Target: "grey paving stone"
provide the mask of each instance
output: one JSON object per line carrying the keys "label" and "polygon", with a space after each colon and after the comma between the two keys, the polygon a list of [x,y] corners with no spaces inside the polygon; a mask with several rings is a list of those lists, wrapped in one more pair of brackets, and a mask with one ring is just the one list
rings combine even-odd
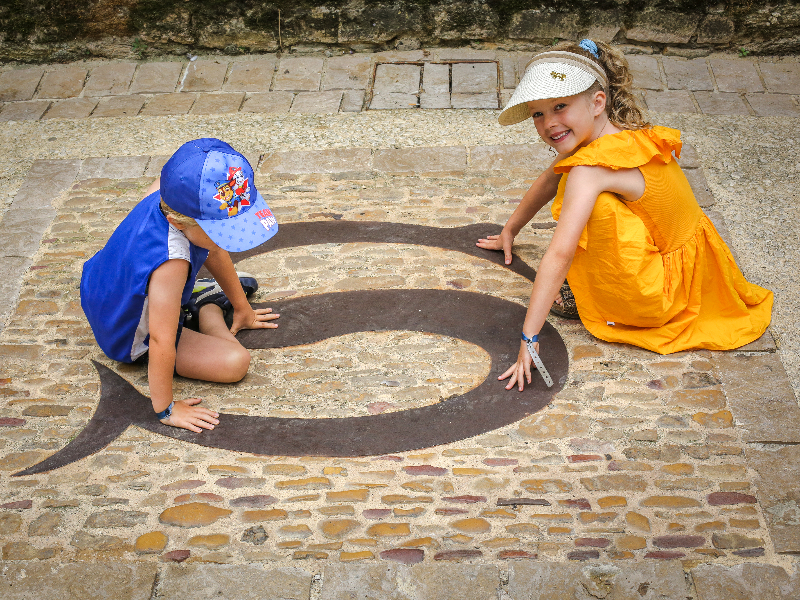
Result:
{"label": "grey paving stone", "polygon": [[78,96],[83,89],[88,70],[78,66],[69,66],[67,67],[59,68],[46,72],[41,81],[37,97],[41,99],[55,99],[72,98]]}
{"label": "grey paving stone", "polygon": [[228,114],[238,112],[244,100],[245,96],[245,92],[221,92],[219,93],[201,93],[193,105],[190,112],[196,115],[219,114]]}
{"label": "grey paving stone", "polygon": [[760,62],[758,66],[768,90],[772,92],[787,94],[800,94],[800,64],[796,63],[776,63]]}
{"label": "grey paving stone", "polygon": [[764,89],[754,63],[750,61],[742,59],[737,60],[725,59],[710,59],[709,62],[717,84],[717,88],[722,92],[762,92]]}
{"label": "grey paving stone", "polygon": [[[1,333],[9,316],[15,311],[19,295],[19,291],[22,279],[32,263],[31,259],[27,257],[17,256],[7,256],[0,254],[3,258],[0,261],[0,333]],[[0,252],[4,251],[4,243],[0,241]],[[4,237],[7,235],[4,231]]]}
{"label": "grey paving stone", "polygon": [[162,169],[165,163],[169,160],[170,156],[166,155],[159,155],[155,156],[151,156],[144,174],[145,177],[159,177]]}
{"label": "grey paving stone", "polygon": [[14,121],[37,120],[41,117],[51,104],[50,100],[31,100],[33,101],[12,102],[5,105],[0,112],[0,121]]}
{"label": "grey paving stone", "polygon": [[711,208],[705,208],[704,212],[716,229],[722,239],[728,247],[737,262],[738,262],[738,258],[732,240],[729,229],[723,215],[718,211]]}
{"label": "grey paving stone", "polygon": [[703,92],[701,91],[694,94],[702,113],[714,115],[749,115],[750,113],[747,106],[739,94],[735,93],[715,92]]}
{"label": "grey paving stone", "polygon": [[180,77],[185,63],[177,62],[154,62],[140,65],[135,75],[129,91],[133,94],[136,93],[166,93],[175,92]]}
{"label": "grey paving stone", "polygon": [[458,47],[456,48],[440,48],[434,51],[434,59],[437,61],[456,61],[479,60],[486,60],[490,61],[496,59],[497,55],[496,51],[492,50],[484,50],[467,47]]}
{"label": "grey paving stone", "polygon": [[716,203],[702,169],[698,168],[684,168],[684,172],[690,184],[699,205],[704,208],[712,206]]}
{"label": "grey paving stone", "polygon": [[275,78],[273,90],[300,91],[316,91],[320,89],[321,77],[323,66],[323,59],[314,57],[299,57],[295,58],[284,58],[280,60]]}
{"label": "grey paving stone", "polygon": [[497,567],[489,565],[447,564],[418,565],[408,566],[391,564],[385,565],[333,565],[325,566],[320,600],[483,600],[496,599],[499,593],[500,581]]}
{"label": "grey paving stone", "polygon": [[270,90],[277,62],[277,58],[273,56],[269,56],[258,60],[242,62],[234,62],[231,67],[228,77],[222,88],[225,91],[266,92]]}
{"label": "grey paving stone", "polygon": [[339,90],[330,90],[332,91],[312,92],[299,92],[295,97],[290,110],[291,113],[317,114],[329,114],[338,112],[341,105],[343,92]]}
{"label": "grey paving stone", "polygon": [[467,151],[465,146],[453,146],[449,147],[438,147],[394,149],[384,149],[376,150],[373,159],[373,166],[375,170],[392,173],[398,173],[413,172],[420,173],[442,171],[462,171],[466,169],[467,163]]}
{"label": "grey paving stone", "polygon": [[700,600],[795,600],[800,586],[800,578],[796,572],[791,577],[782,567],[765,564],[744,563],[732,566],[706,564],[698,566],[690,571]]}
{"label": "grey paving stone", "polygon": [[322,82],[322,90],[345,89],[366,89],[371,71],[372,65],[370,55],[355,54],[338,57],[329,58],[326,65],[325,72]]}
{"label": "grey paving stone", "polygon": [[448,92],[435,93],[421,92],[419,98],[420,108],[427,109],[448,109],[452,107],[449,90]]}
{"label": "grey paving stone", "polygon": [[518,58],[515,53],[498,53],[498,57],[500,68],[500,83],[502,88],[513,88],[520,82],[517,74],[517,60]]}
{"label": "grey paving stone", "polygon": [[[121,157],[109,157],[104,159],[98,173],[95,177],[114,179],[120,179],[137,178],[143,176],[150,159],[150,156],[123,156]],[[81,174],[81,178],[83,178],[84,171],[82,167]],[[86,166],[88,159],[83,163]]]}
{"label": "grey paving stone", "polygon": [[747,94],[746,98],[748,102],[758,116],[782,116],[795,117],[800,116],[800,109],[791,96],[787,94],[780,94],[765,93],[761,94]]}
{"label": "grey paving stone", "polygon": [[643,89],[654,90],[660,90],[664,89],[664,85],[661,79],[661,75],[658,60],[652,56],[631,55],[626,57],[633,77],[633,83],[635,87]]}
{"label": "grey paving stone", "polygon": [[417,94],[397,93],[376,93],[371,100],[369,107],[371,109],[408,109],[417,108],[419,100]]}
{"label": "grey paving stone", "polygon": [[450,64],[429,63],[424,65],[422,76],[422,91],[429,95],[434,94],[442,95],[446,94],[449,101],[450,83]]}
{"label": "grey paving stone", "polygon": [[91,116],[92,118],[97,117],[106,117],[135,116],[139,113],[145,102],[145,97],[141,95],[128,95],[124,96],[114,96],[101,99]]}
{"label": "grey paving stone", "polygon": [[674,90],[656,91],[648,90],[645,95],[645,101],[648,109],[654,112],[669,113],[697,113],[698,110],[694,103],[692,93],[686,90]]}
{"label": "grey paving stone", "polygon": [[456,63],[452,65],[452,90],[453,94],[462,93],[482,93],[496,91],[498,86],[498,71],[496,62],[488,63]]}
{"label": "grey paving stone", "polygon": [[480,171],[522,169],[529,169],[532,174],[537,174],[545,170],[555,159],[555,155],[543,144],[520,144],[516,145],[478,146],[469,148],[469,165],[471,170]]}
{"label": "grey paving stone", "polygon": [[3,234],[0,240],[0,256],[23,258],[32,257],[37,251],[41,241],[41,236],[50,225],[56,213],[52,210],[39,210],[34,213],[26,213],[19,211],[9,211],[4,215],[3,224]]}
{"label": "grey paving stone", "polygon": [[379,64],[376,69],[376,74],[373,88],[375,95],[396,94],[417,94],[420,88],[422,67],[418,65],[408,64]]}
{"label": "grey paving stone", "polygon": [[699,154],[693,145],[688,143],[683,143],[681,149],[681,155],[678,161],[681,167],[685,169],[696,168],[701,167],[702,165]]}
{"label": "grey paving stone", "polygon": [[347,148],[347,149],[277,152],[266,154],[261,162],[259,173],[285,173],[292,174],[315,173],[335,173],[361,171],[368,171],[372,169],[372,151],[367,148]]}
{"label": "grey paving stone", "polygon": [[355,89],[345,90],[344,89],[341,107],[341,112],[359,112],[363,110],[365,97],[366,93],[365,90]]}
{"label": "grey paving stone", "polygon": [[44,68],[30,68],[28,69],[17,69],[4,72],[0,75],[0,101],[20,101],[31,100],[44,73]]}
{"label": "grey paving stone", "polygon": [[[800,478],[800,447],[793,445],[788,446],[763,446],[746,448],[747,465],[758,473],[756,484],[758,501],[763,511],[774,547],[776,552],[799,553],[800,549],[800,496],[796,485]],[[782,428],[782,422],[778,420],[772,422],[775,428]]]}
{"label": "grey paving stone", "polygon": [[375,53],[374,58],[377,63],[392,62],[420,62],[427,58],[430,59],[423,50],[412,50],[400,51],[395,50],[391,51],[386,51]]}
{"label": "grey paving stone", "polygon": [[84,95],[91,96],[101,96],[118,95],[126,93],[132,80],[136,67],[136,63],[107,63],[98,66],[91,70],[89,77],[84,89]]}
{"label": "grey paving stone", "polygon": [[648,563],[628,563],[624,565],[590,565],[555,563],[513,563],[510,568],[507,592],[509,600],[560,600],[568,598],[603,598],[607,600],[631,600],[635,598],[645,600],[684,600],[691,596],[680,561],[660,561]]}
{"label": "grey paving stone", "polygon": [[79,598],[89,600],[149,600],[158,567],[155,563],[137,563],[123,564],[116,562],[78,563],[26,562],[15,563],[7,562],[0,564],[0,596],[5,600],[70,600]]}
{"label": "grey paving stone", "polygon": [[98,103],[98,98],[92,98],[83,97],[79,98],[71,98],[54,102],[41,119],[65,118],[66,119],[79,119],[88,117],[94,109]]}
{"label": "grey paving stone", "polygon": [[180,91],[195,92],[204,92],[221,90],[229,64],[226,62],[211,60],[196,60],[189,63],[186,76]]}
{"label": "grey paving stone", "polygon": [[498,96],[497,92],[471,94],[465,93],[451,93],[451,104],[453,108],[460,109],[498,109]]}
{"label": "grey paving stone", "polygon": [[227,600],[262,600],[266,598],[285,600],[306,600],[310,597],[312,574],[304,569],[287,567],[267,568],[257,565],[192,564],[168,565],[161,575],[158,587],[157,597],[164,600],[199,600],[223,598]]}
{"label": "grey paving stone", "polygon": [[665,57],[662,60],[667,79],[667,89],[709,90],[713,90],[713,82],[705,59],[693,59],[689,60]]}
{"label": "grey paving stone", "polygon": [[148,116],[158,116],[187,114],[200,94],[194,93],[176,93],[159,94],[152,97],[141,111],[141,115]]}
{"label": "grey paving stone", "polygon": [[294,93],[281,91],[250,94],[246,99],[244,104],[241,109],[241,112],[246,112],[276,114],[288,113],[294,98]]}
{"label": "grey paving stone", "polygon": [[[751,355],[742,355],[732,352],[714,354],[713,359],[728,400],[729,409],[732,413],[745,441],[749,442],[800,443],[800,409],[779,356],[775,354]],[[780,423],[780,427],[776,427],[776,423]]]}

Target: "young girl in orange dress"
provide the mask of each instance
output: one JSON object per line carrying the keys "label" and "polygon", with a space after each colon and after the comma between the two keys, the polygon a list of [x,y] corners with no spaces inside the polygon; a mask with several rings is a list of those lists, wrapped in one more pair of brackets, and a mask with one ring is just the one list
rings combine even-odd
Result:
{"label": "young girl in orange dress", "polygon": [[549,168],[531,186],[499,235],[479,240],[477,246],[504,251],[506,264],[510,264],[513,239],[543,206],[553,199],[552,213],[558,224],[538,270],[522,332],[517,362],[498,378],[508,380],[507,389],[531,382],[531,348],[538,353],[537,336],[549,312],[579,319],[594,336],[605,341],[627,343],[662,354],[700,348],[723,350],[740,347],[760,337],[770,322],[773,293],[746,280],[711,222],[700,209],[688,182],[675,160],[681,150],[680,131],[646,123],[631,90],[632,78],[623,55],[607,44],[584,39],[580,44],[568,43],[534,56],[498,122],[506,126],[532,118],[539,136],[559,154]]}

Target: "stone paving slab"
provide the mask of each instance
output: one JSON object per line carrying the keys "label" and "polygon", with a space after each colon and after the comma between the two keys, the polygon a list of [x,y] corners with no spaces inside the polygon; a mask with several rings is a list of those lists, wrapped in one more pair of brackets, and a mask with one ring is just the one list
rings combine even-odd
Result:
{"label": "stone paving slab", "polygon": [[[93,62],[43,68],[7,68],[0,73],[0,101],[5,102],[0,120],[33,120],[44,118],[120,117],[119,111],[99,110],[92,113],[87,98],[145,95],[141,115],[186,114],[197,93],[242,92],[253,94],[284,92],[324,92],[334,90],[360,91],[368,100],[366,106],[361,95],[345,93],[337,112],[357,112],[368,109],[498,109],[498,102],[489,92],[498,92],[501,105],[507,101],[532,53],[459,49],[430,49],[407,52],[386,52],[337,56],[286,56],[266,55],[234,59],[227,57],[180,62]],[[628,55],[636,87],[647,92],[649,110],[665,112],[769,116],[794,116],[800,108],[800,64],[793,60],[754,59],[715,54],[707,58],[684,59],[672,56]],[[249,103],[249,107],[212,98],[202,100],[201,114],[229,114],[233,111],[278,113],[309,112],[306,107],[297,110],[282,103],[273,103],[265,110],[254,110],[266,101]],[[32,100],[40,102],[66,99],[45,114],[34,105],[21,106]],[[437,82],[442,76],[425,79],[425,72],[447,71],[446,90]],[[127,106],[123,115],[131,114],[139,100],[117,100],[111,104]],[[160,96],[175,93],[189,95],[184,101]],[[333,111],[332,104],[316,112]],[[747,94],[750,107],[741,95]]]}
{"label": "stone paving slab", "polygon": [[69,600],[81,598],[103,600],[149,600],[158,567],[154,564],[135,563],[123,564],[60,563],[32,561],[12,563],[0,562],[0,592],[4,600]]}

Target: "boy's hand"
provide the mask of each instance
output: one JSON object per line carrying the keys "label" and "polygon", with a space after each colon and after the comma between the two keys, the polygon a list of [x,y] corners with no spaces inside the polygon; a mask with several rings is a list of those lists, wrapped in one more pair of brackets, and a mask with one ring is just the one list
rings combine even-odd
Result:
{"label": "boy's hand", "polygon": [[513,235],[504,228],[500,235],[491,235],[486,238],[479,239],[476,245],[482,248],[492,250],[501,250],[504,252],[505,264],[508,265],[512,263],[512,246],[515,236]]}
{"label": "boy's hand", "polygon": [[[511,378],[505,388],[509,390],[513,387],[515,383],[518,383],[519,391],[523,391],[525,379],[529,385],[532,381],[531,367],[532,359],[527,348],[526,343],[522,340],[517,362],[498,378],[498,380],[504,380],[510,376]],[[533,347],[538,354],[539,351],[539,343],[535,342]]]}
{"label": "boy's hand", "polygon": [[245,309],[241,310],[234,310],[233,320],[230,332],[234,335],[243,329],[273,328],[277,328],[279,325],[269,322],[280,317],[280,314],[273,314],[271,308],[266,308],[254,309],[249,306],[249,310]]}
{"label": "boy's hand", "polygon": [[219,424],[218,413],[209,409],[197,406],[202,400],[199,398],[190,398],[185,400],[175,402],[173,406],[173,411],[169,418],[161,420],[162,423],[172,426],[187,429],[199,434],[204,429],[213,430],[215,425]]}

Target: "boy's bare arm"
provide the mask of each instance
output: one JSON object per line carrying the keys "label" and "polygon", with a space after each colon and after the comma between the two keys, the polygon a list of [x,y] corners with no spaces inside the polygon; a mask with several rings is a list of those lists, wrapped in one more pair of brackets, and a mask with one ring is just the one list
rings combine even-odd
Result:
{"label": "boy's bare arm", "polygon": [[210,251],[205,263],[206,267],[221,287],[231,303],[234,310],[234,318],[231,331],[234,335],[241,329],[250,328],[276,328],[277,324],[268,322],[277,318],[281,315],[272,314],[272,309],[253,309],[249,303],[240,283],[232,261],[228,252],[218,247],[214,247]]}
{"label": "boy's bare arm", "polygon": [[[173,392],[172,388],[176,357],[176,336],[180,316],[182,291],[189,273],[189,264],[186,260],[173,259],[165,262],[156,269],[151,276],[148,288],[148,319],[150,339],[149,348],[148,378],[152,403],[155,413],[162,412],[173,402]],[[212,429],[217,422],[218,413],[196,405],[200,400],[190,399],[174,403],[172,417],[165,423],[199,432],[201,428]]]}

